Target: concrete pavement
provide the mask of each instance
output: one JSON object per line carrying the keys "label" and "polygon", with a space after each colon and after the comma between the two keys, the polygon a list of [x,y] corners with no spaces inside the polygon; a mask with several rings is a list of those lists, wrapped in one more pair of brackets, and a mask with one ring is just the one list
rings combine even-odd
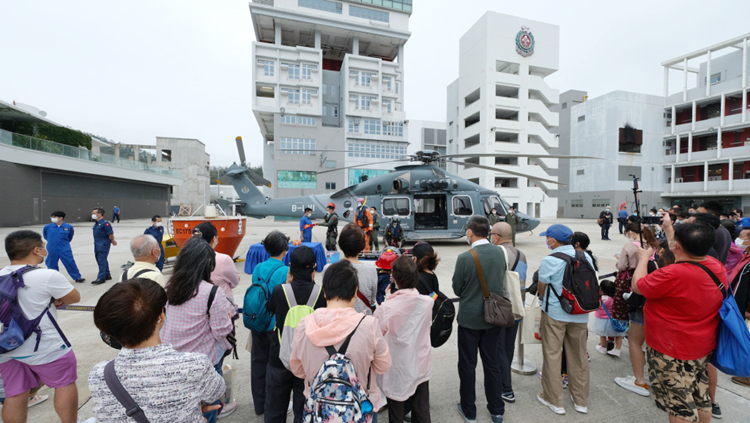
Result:
{"label": "concrete pavement", "polygon": [[[541,384],[536,375],[524,376],[513,373],[513,383],[517,401],[513,404],[506,404],[505,422],[667,422],[667,414],[656,409],[652,398],[645,398],[626,391],[613,382],[614,377],[632,374],[626,340],[620,359],[601,355],[594,349],[599,338],[592,336],[589,341],[591,383],[588,407],[589,413],[585,415],[574,412],[571,399],[566,398],[567,415],[557,416],[538,402],[535,395]],[[114,358],[117,352],[101,341],[90,312],[76,311],[59,311],[60,324],[72,344],[78,360],[80,421],[93,416],[87,380],[89,371],[96,363]],[[539,233],[553,223],[567,224],[575,231],[587,232],[592,241],[591,248],[598,259],[601,271],[607,273],[614,271],[615,253],[619,253],[626,240],[610,230],[611,241],[601,241],[595,220],[559,219],[545,220],[534,234],[524,233],[517,235],[517,247],[525,253],[529,262],[528,284],[542,257],[549,253]],[[444,346],[433,350],[433,374],[430,381],[432,420],[437,423],[462,421],[456,410],[458,399],[457,352],[455,333]],[[97,269],[93,253],[92,223],[75,223],[76,235],[72,243],[75,259],[87,282],[79,284],[72,282],[82,294],[80,305],[95,305],[100,295],[112,286],[112,281],[99,286],[89,284],[95,278]],[[240,347],[238,360],[228,360],[237,370],[234,390],[240,408],[221,422],[239,422],[260,423],[263,417],[254,415],[250,390],[250,353]],[[750,422],[750,389],[733,384],[727,375],[720,374],[717,397],[724,414],[723,422]],[[119,278],[121,265],[132,259],[129,250],[129,241],[151,224],[146,218],[113,224],[118,246],[112,248],[109,258],[113,278]],[[451,281],[456,257],[468,248],[465,239],[433,243],[441,261],[436,271],[443,292],[452,297]],[[297,221],[275,221],[270,218],[262,220],[248,219],[248,232],[238,250],[238,255],[244,257],[250,245],[259,242],[271,229],[279,229],[296,239],[298,232]],[[51,399],[30,409],[28,422],[59,422]],[[477,405],[479,422],[490,422],[484,397],[481,366],[477,367]],[[244,273],[244,261],[236,264],[242,282],[234,291],[236,303],[241,304],[244,293],[251,282],[251,276]],[[525,347],[525,356],[541,369],[541,345],[531,345]],[[250,333],[240,322],[237,331],[238,345],[244,346]],[[325,242],[325,228],[313,228],[314,241]],[[4,239],[7,234],[20,228],[0,228],[0,236]],[[388,422],[387,411],[379,415],[380,422]],[[10,261],[2,254],[0,266],[6,266]],[[39,393],[52,395],[53,391],[45,386]],[[42,225],[22,228],[41,232]],[[68,278],[66,271],[61,267],[62,273]]]}

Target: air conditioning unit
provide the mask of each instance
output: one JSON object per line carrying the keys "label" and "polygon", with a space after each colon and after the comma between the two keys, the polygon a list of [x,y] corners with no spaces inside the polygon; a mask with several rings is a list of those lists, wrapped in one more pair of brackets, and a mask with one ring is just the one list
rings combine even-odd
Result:
{"label": "air conditioning unit", "polygon": [[681,183],[683,182],[683,178],[679,177],[681,178],[675,178],[675,182],[677,183]]}

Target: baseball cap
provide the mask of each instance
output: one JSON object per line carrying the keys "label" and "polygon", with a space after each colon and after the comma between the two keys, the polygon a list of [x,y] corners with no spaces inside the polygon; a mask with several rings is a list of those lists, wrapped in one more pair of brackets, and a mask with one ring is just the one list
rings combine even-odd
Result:
{"label": "baseball cap", "polygon": [[432,246],[429,243],[422,241],[417,242],[412,249],[412,254],[419,260],[426,255],[433,254],[434,250]]}
{"label": "baseball cap", "polygon": [[556,240],[561,241],[570,241],[573,235],[572,230],[566,226],[561,224],[553,224],[545,231],[540,234],[540,236],[548,236]]}
{"label": "baseball cap", "polygon": [[316,259],[314,251],[310,248],[306,246],[299,246],[293,250],[290,260],[290,267],[294,269],[312,269],[316,263]]}

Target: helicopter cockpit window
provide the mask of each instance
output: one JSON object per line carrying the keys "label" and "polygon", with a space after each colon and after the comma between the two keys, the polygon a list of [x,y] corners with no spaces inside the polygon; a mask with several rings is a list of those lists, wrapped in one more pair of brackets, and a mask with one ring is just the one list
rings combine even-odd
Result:
{"label": "helicopter cockpit window", "polygon": [[407,198],[391,198],[383,200],[383,214],[386,216],[391,216],[395,215],[404,216],[408,216],[410,213],[410,200]]}
{"label": "helicopter cockpit window", "polygon": [[499,215],[505,215],[507,208],[500,198],[496,196],[492,196],[490,197],[486,197],[482,198],[482,202],[485,214],[489,215],[493,207],[496,209]]}
{"label": "helicopter cockpit window", "polygon": [[470,197],[466,196],[453,196],[453,211],[454,215],[465,216],[472,215],[473,211]]}

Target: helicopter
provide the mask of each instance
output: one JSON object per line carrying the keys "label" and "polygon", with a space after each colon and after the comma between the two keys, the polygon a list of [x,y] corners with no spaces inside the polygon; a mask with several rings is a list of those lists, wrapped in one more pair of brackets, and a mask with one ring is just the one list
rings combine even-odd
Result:
{"label": "helicopter", "polygon": [[[458,158],[493,157],[595,158],[583,156],[520,154],[516,153],[491,153],[442,155],[435,151],[427,150],[386,162],[370,163],[320,171],[318,174],[373,164],[397,162],[408,162],[395,167],[392,172],[371,178],[333,193],[273,199],[266,197],[252,181],[271,187],[271,182],[247,169],[241,136],[236,139],[241,164],[233,163],[226,171],[241,201],[233,203],[220,199],[220,206],[234,205],[239,213],[250,217],[261,218],[269,216],[300,217],[307,207],[313,209],[313,217],[321,217],[329,203],[334,203],[340,219],[353,222],[358,198],[365,198],[365,206],[379,208],[384,222],[399,218],[405,241],[458,239],[465,236],[467,220],[474,215],[488,216],[493,208],[502,216],[506,215],[510,206],[497,192],[450,173],[433,164],[443,160],[467,167],[474,167],[512,174],[555,184],[559,182],[474,163],[452,160]],[[540,224],[540,220],[516,210],[519,219],[516,229],[519,233],[533,230]],[[381,233],[387,225],[381,225]]]}

